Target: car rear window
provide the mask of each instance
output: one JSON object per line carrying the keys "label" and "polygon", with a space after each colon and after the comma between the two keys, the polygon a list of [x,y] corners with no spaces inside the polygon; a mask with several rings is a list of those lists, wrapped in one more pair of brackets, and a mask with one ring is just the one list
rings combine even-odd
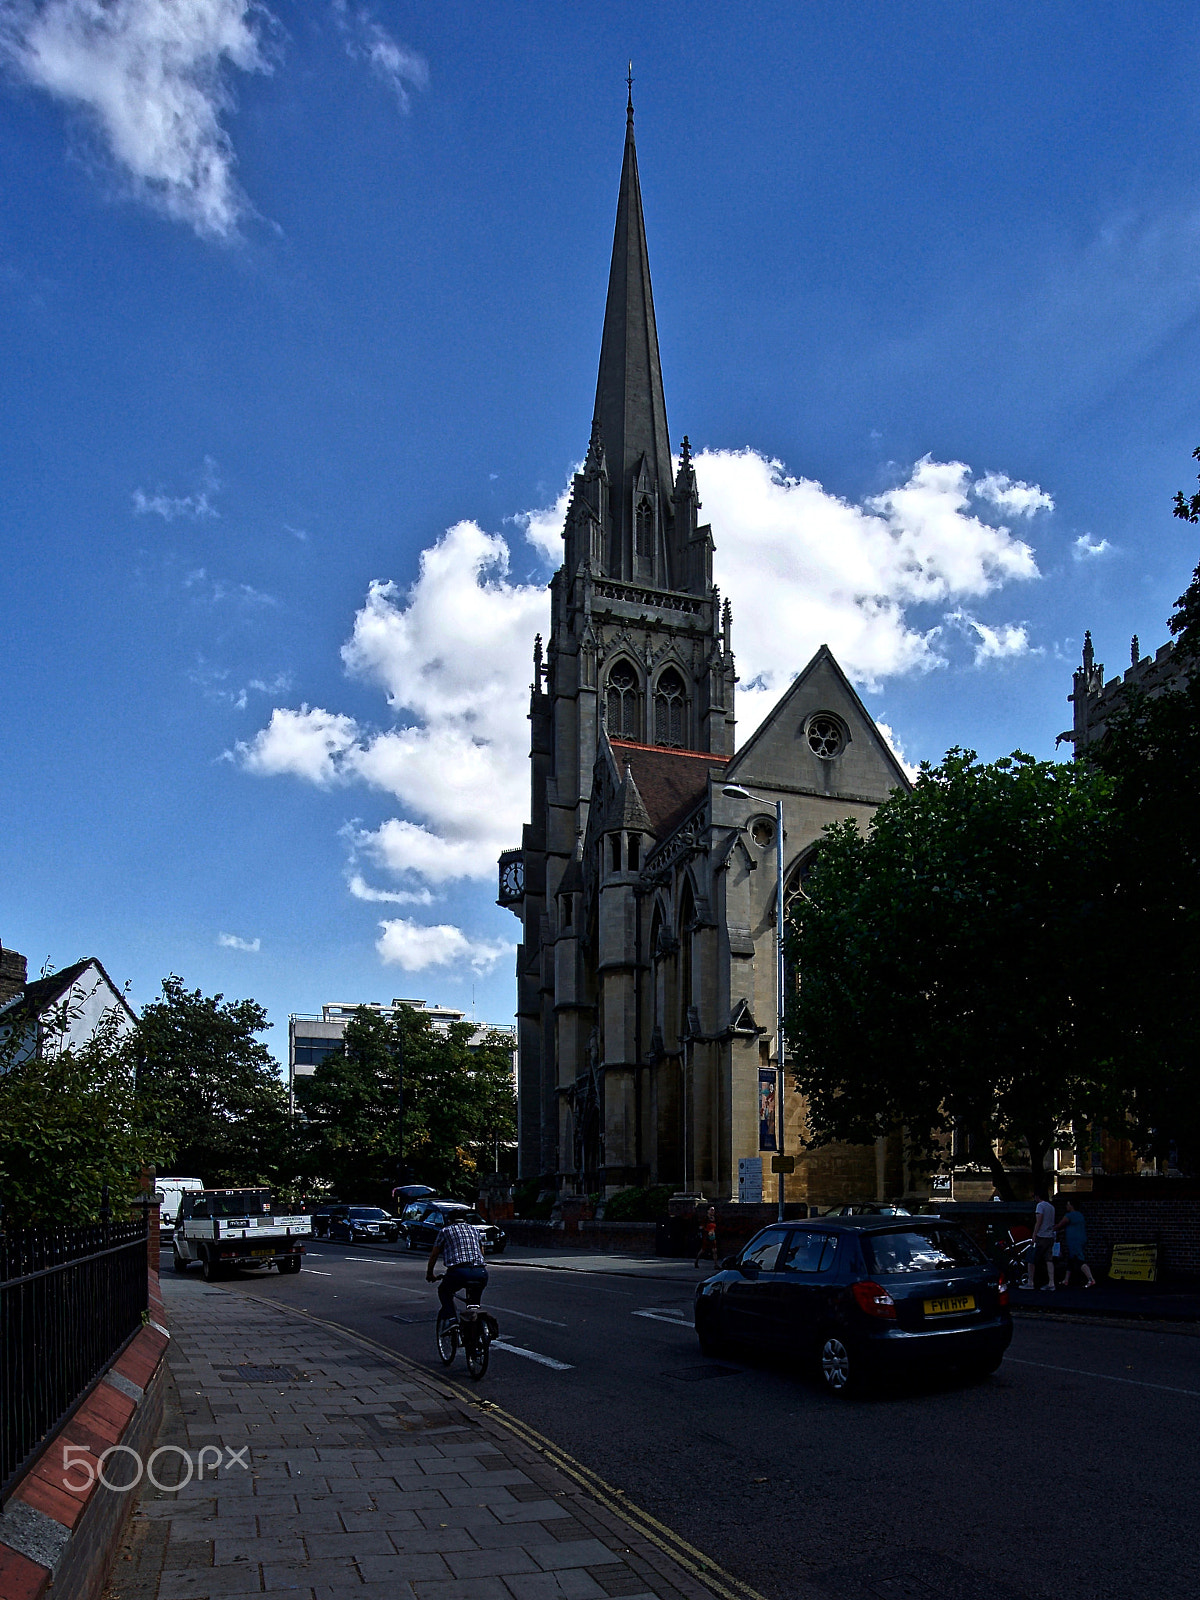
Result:
{"label": "car rear window", "polygon": [[925,1229],[911,1227],[900,1230],[868,1234],[862,1241],[870,1270],[881,1276],[911,1273],[935,1273],[957,1268],[974,1267],[984,1263],[986,1259],[966,1234],[955,1228]]}

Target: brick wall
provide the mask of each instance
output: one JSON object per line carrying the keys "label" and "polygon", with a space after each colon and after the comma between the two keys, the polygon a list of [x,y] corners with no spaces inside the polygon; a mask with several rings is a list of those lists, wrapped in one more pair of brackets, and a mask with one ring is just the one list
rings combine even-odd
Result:
{"label": "brick wall", "polygon": [[1089,1261],[1098,1273],[1107,1270],[1114,1243],[1150,1243],[1159,1246],[1158,1261],[1160,1277],[1200,1278],[1200,1199],[1181,1194],[1177,1198],[1169,1195],[1126,1196],[1082,1193],[1077,1201],[1087,1221]]}

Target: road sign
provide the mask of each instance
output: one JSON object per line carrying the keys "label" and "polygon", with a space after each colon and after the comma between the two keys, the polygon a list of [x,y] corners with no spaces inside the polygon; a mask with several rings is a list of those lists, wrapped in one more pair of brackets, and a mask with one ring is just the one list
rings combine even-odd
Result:
{"label": "road sign", "polygon": [[762,1202],[762,1187],[763,1165],[761,1157],[740,1157],[738,1163],[738,1198],[740,1203],[757,1204]]}
{"label": "road sign", "polygon": [[1113,1246],[1109,1277],[1113,1280],[1155,1282],[1157,1274],[1157,1244],[1118,1244]]}
{"label": "road sign", "polygon": [[795,1170],[795,1157],[788,1155],[774,1155],[771,1159],[770,1169],[773,1174],[793,1174]]}

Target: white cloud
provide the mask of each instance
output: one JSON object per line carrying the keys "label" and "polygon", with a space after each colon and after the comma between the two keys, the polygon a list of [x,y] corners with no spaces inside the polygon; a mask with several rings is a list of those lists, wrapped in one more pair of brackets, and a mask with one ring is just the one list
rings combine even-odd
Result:
{"label": "white cloud", "polygon": [[858,506],[831,493],[817,482],[788,476],[780,464],[750,450],[712,450],[696,457],[697,481],[717,546],[717,576],[733,604],[735,652],[742,681],[737,698],[740,739],[746,739],[820,643],[827,643],[852,679],[872,689],[889,677],[945,666],[941,629],[932,617],[924,627],[914,612],[988,594],[1008,583],[1039,576],[1033,549],[1002,524],[987,523],[970,511],[971,471],[963,463],[921,459],[901,485]]}
{"label": "white cloud", "polygon": [[222,117],[233,104],[228,71],[270,72],[266,40],[275,20],[265,6],[252,0],[0,0],[0,53],[27,82],[86,112],[128,188],[172,218],[190,225],[200,236],[226,240],[234,234],[247,204],[234,179],[235,156]]}
{"label": "white cloud", "polygon": [[433,894],[427,889],[391,891],[378,889],[369,885],[359,873],[353,872],[348,875],[347,885],[352,896],[359,900],[376,903],[430,906],[433,902]]}
{"label": "white cloud", "polygon": [[1031,516],[1040,510],[1051,510],[1055,507],[1052,497],[1037,486],[1009,479],[1005,474],[987,473],[975,482],[972,492],[978,497],[995,505],[1002,511],[1019,516]]}
{"label": "white cloud", "polygon": [[155,513],[169,522],[182,515],[196,521],[205,517],[219,517],[220,513],[210,502],[206,492],[180,497],[173,497],[160,492],[149,496],[139,487],[132,495],[135,514]]}
{"label": "white cloud", "polygon": [[[348,826],[350,893],[365,901],[428,894],[454,882],[492,883],[498,853],[519,841],[528,806],[528,699],[533,635],[549,633],[549,599],[545,582],[512,582],[508,541],[461,521],[422,554],[418,578],[408,587],[373,581],[341,654],[349,672],[382,688],[397,724],[381,731],[324,708],[275,709],[267,726],[229,755],[257,775],[291,774],[323,787],[363,783],[398,800],[402,812],[370,828]],[[779,463],[747,450],[703,452],[695,461],[701,493],[719,547],[717,573],[734,606],[734,644],[742,680],[738,693],[739,735],[743,741],[820,644],[827,641],[852,678],[865,684],[946,665],[951,632],[968,632],[977,664],[1029,651],[1025,627],[983,623],[961,609],[1012,582],[1039,576],[1033,550],[1006,527],[972,509],[1009,493],[1023,516],[1050,500],[1040,489],[993,475],[986,494],[964,464],[921,460],[899,486],[858,506],[831,494],[816,482],[788,477]],[[492,963],[509,945],[475,941],[460,929],[399,919],[382,924],[379,955],[417,972],[427,965]],[[554,506],[512,519],[549,567],[560,558],[566,491]],[[357,870],[360,860],[386,876],[397,888],[374,889]]]}
{"label": "white cloud", "polygon": [[208,517],[219,518],[220,513],[208,497],[221,489],[216,460],[206,455],[200,474],[200,487],[196,492],[182,496],[169,495],[160,489],[150,495],[140,487],[134,490],[132,497],[135,514],[157,514],[169,523],[179,517],[198,520]]}
{"label": "white cloud", "polygon": [[511,957],[515,945],[506,941],[471,940],[458,927],[446,924],[426,926],[402,918],[380,922],[382,933],[375,946],[384,964],[399,966],[408,971],[417,972],[431,968],[466,964],[478,971],[490,971],[501,958]]}
{"label": "white cloud", "polygon": [[1078,537],[1074,542],[1073,547],[1074,559],[1079,562],[1103,556],[1111,553],[1115,549],[1106,537],[1095,542],[1089,535],[1085,534]]}
{"label": "white cloud", "polygon": [[918,766],[907,758],[894,731],[888,723],[876,720],[876,726],[885,742],[908,777],[915,782],[918,775]]}
{"label": "white cloud", "polygon": [[333,0],[334,15],[343,33],[347,54],[354,59],[365,61],[374,75],[393,93],[401,112],[410,110],[410,90],[424,90],[429,82],[428,66],[423,57],[401,44],[376,21],[367,7],[351,7],[343,0]]}
{"label": "white cloud", "polygon": [[277,598],[244,583],[234,583],[224,579],[210,577],[206,569],[202,567],[188,571],[183,580],[183,587],[190,592],[194,599],[216,604],[232,601],[246,607],[276,607],[279,603]]}
{"label": "white cloud", "polygon": [[1031,647],[1026,624],[1005,623],[992,628],[961,608],[947,615],[946,621],[974,639],[974,664],[979,667],[990,661],[998,661],[1041,652]]}
{"label": "white cloud", "polygon": [[294,775],[321,786],[329,786],[340,778],[337,759],[353,746],[358,734],[357,724],[349,717],[302,705],[299,712],[276,707],[267,727],[259,731],[251,741],[236,743],[234,754],[246,770],[261,776]]}
{"label": "white cloud", "polygon": [[552,506],[518,514],[509,520],[521,528],[526,539],[553,568],[561,564],[563,556],[563,531],[571,494],[571,482],[575,473],[581,471],[583,463],[579,462],[573,470],[561,494]]}
{"label": "white cloud", "polygon": [[261,940],[258,936],[249,941],[234,935],[222,932],[218,936],[218,945],[224,948],[253,953],[259,952],[261,947]]}

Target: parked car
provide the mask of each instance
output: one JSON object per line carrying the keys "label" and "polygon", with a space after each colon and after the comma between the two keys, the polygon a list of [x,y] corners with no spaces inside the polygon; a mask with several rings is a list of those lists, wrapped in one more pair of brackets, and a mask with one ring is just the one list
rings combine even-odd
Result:
{"label": "parked car", "polygon": [[324,1238],[328,1236],[330,1224],[333,1217],[343,1214],[349,1207],[335,1199],[320,1204],[312,1213],[311,1217],[313,1234],[315,1238]]}
{"label": "parked car", "polygon": [[397,1219],[379,1208],[358,1206],[338,1207],[330,1217],[328,1227],[328,1238],[352,1242],[383,1239],[394,1244],[399,1236],[399,1224]]}
{"label": "parked car", "polygon": [[[844,1204],[830,1208],[821,1215],[833,1217],[872,1216],[907,1216],[912,1214],[907,1207],[897,1203],[889,1204],[870,1202]],[[818,1215],[814,1211],[809,1215]]]}
{"label": "parked car", "polygon": [[416,1201],[406,1207],[401,1217],[402,1233],[410,1250],[431,1249],[443,1226],[451,1222],[467,1222],[477,1227],[482,1234],[481,1242],[485,1253],[501,1253],[505,1247],[506,1235],[499,1227],[488,1222],[465,1203],[436,1198],[432,1200]]}
{"label": "parked car", "polygon": [[1005,1276],[961,1229],[934,1218],[857,1217],[771,1225],[696,1289],[694,1323],[703,1353],[718,1354],[731,1343],[797,1357],[816,1369],[826,1390],[843,1395],[874,1379],[952,1368],[982,1377],[998,1369],[1013,1334]]}

